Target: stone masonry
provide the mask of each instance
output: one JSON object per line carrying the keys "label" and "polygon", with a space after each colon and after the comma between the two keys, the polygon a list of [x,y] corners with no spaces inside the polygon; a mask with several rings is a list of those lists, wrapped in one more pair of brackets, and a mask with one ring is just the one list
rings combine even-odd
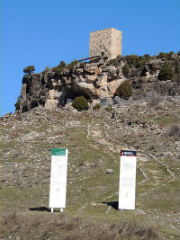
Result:
{"label": "stone masonry", "polygon": [[99,31],[91,32],[90,35],[90,46],[89,44],[90,57],[98,56],[102,56],[103,51],[104,53],[104,55],[108,57],[108,60],[116,58],[119,55],[121,55],[122,43],[122,32],[113,28],[108,28]]}

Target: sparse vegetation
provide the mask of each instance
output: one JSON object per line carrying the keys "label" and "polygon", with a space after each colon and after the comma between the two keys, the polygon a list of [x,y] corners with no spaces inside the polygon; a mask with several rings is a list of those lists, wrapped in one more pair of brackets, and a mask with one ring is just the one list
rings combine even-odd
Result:
{"label": "sparse vegetation", "polygon": [[[57,73],[55,74],[61,75],[65,69],[70,71],[70,72],[74,70],[76,65],[77,65],[78,61],[76,60],[72,61],[71,63],[67,64],[63,61],[62,61],[55,67],[51,69],[55,72]],[[83,65],[85,63],[81,63],[83,67]]]}
{"label": "sparse vegetation", "polygon": [[34,65],[30,65],[26,67],[23,69],[23,71],[24,73],[29,75],[33,73],[35,70]]}
{"label": "sparse vegetation", "polygon": [[149,61],[151,58],[152,57],[148,54],[144,54],[143,58],[147,61]]}
{"label": "sparse vegetation", "polygon": [[128,100],[132,95],[132,89],[131,84],[128,80],[126,81],[125,81],[121,84],[120,85],[117,89],[115,93],[115,96],[119,96],[121,98]]}
{"label": "sparse vegetation", "polygon": [[128,66],[131,68],[135,67],[136,68],[140,68],[144,67],[146,63],[150,61],[151,57],[149,54],[145,54],[144,56],[130,55],[125,56],[124,58],[126,61]]}
{"label": "sparse vegetation", "polygon": [[114,109],[110,106],[106,106],[108,107],[105,107],[105,111],[110,112],[114,111],[112,110]]}
{"label": "sparse vegetation", "polygon": [[73,61],[67,65],[67,69],[70,71],[73,71],[75,68],[78,62],[79,61],[75,60]]}
{"label": "sparse vegetation", "polygon": [[141,68],[145,66],[147,62],[149,62],[151,58],[150,55],[146,54],[144,56],[140,56],[136,64],[137,69],[138,68],[139,68],[143,69]]}
{"label": "sparse vegetation", "polygon": [[122,69],[123,74],[125,77],[129,77],[129,68],[127,64],[125,64]]}
{"label": "sparse vegetation", "polygon": [[107,62],[107,66],[114,65],[112,66],[116,66],[120,64],[123,59],[124,61],[124,57],[122,56],[118,56],[114,59],[112,59]]}
{"label": "sparse vegetation", "polygon": [[83,96],[79,97],[76,97],[72,103],[72,107],[78,110],[78,111],[87,110],[88,110],[88,103],[87,99]]}
{"label": "sparse vegetation", "polygon": [[171,51],[168,53],[160,52],[157,57],[165,60],[172,60],[173,58],[173,53],[174,55],[173,51]]}
{"label": "sparse vegetation", "polygon": [[136,66],[137,63],[139,59],[139,56],[135,55],[127,55],[125,58],[127,62],[128,65],[130,66],[134,65],[132,66]]}
{"label": "sparse vegetation", "polygon": [[138,223],[133,219],[126,222],[120,223],[111,224],[95,223],[79,217],[70,217],[64,214],[59,216],[53,215],[45,213],[42,218],[41,214],[36,213],[33,215],[28,215],[24,216],[16,212],[11,212],[13,213],[8,214],[2,218],[0,223],[1,229],[1,238],[12,239],[22,239],[26,240],[30,239],[34,240],[51,239],[53,240],[58,239],[64,240],[71,239],[82,239],[91,240],[98,239],[107,240],[111,239],[116,240],[126,239],[129,240],[133,239],[135,240],[144,239],[142,240],[160,239],[160,235],[158,230],[151,226],[147,226],[143,224]]}
{"label": "sparse vegetation", "polygon": [[100,110],[101,106],[101,104],[96,104],[93,108],[94,111],[96,111]]}
{"label": "sparse vegetation", "polygon": [[66,66],[66,63],[63,61],[62,61],[58,64],[60,65],[58,65],[52,69],[52,70],[56,72],[57,75],[58,73],[58,75],[62,73]]}
{"label": "sparse vegetation", "polygon": [[[21,120],[12,117],[0,121],[2,135],[5,139],[1,142],[2,166],[4,173],[1,180],[2,186],[0,196],[2,204],[1,216],[2,220],[0,227],[2,239],[8,239],[10,235],[12,239],[45,239],[105,239],[154,239],[179,239],[179,193],[179,159],[177,161],[179,144],[171,137],[163,133],[173,124],[179,125],[179,104],[175,105],[173,99],[156,108],[150,108],[138,102],[131,106],[115,108],[108,107],[114,114],[101,111],[97,114],[90,111],[76,112],[63,109],[53,112],[43,108],[35,108],[28,112],[21,114]],[[48,213],[49,181],[51,150],[55,148],[69,148],[68,167],[67,206],[63,214],[58,212]],[[117,211],[119,175],[119,150],[127,147],[138,150],[136,197],[136,209],[132,211]],[[106,168],[111,168],[114,172],[106,176]],[[17,214],[10,214],[17,208]]]}
{"label": "sparse vegetation", "polygon": [[107,64],[108,66],[111,65],[118,66],[121,62],[122,61],[126,61],[126,63],[130,68],[134,67],[136,68],[143,67],[147,62],[151,60],[151,56],[148,54],[143,55],[145,56],[139,56],[134,54],[132,55],[122,56],[118,56],[114,59],[109,60]]}

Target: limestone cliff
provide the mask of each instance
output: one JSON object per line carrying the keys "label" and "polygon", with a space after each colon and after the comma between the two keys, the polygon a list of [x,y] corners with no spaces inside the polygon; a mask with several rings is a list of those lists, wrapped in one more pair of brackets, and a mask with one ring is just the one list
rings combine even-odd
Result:
{"label": "limestone cliff", "polygon": [[[123,57],[118,57],[108,62],[104,61],[101,59],[95,62],[85,62],[75,61],[70,64],[66,65],[59,71],[58,66],[54,68],[46,68],[43,72],[35,74],[26,75],[23,77],[22,84],[21,94],[16,105],[16,110],[22,112],[30,110],[32,108],[39,106],[43,106],[50,109],[54,109],[66,105],[66,103],[70,102],[77,96],[85,96],[91,104],[94,100],[98,100],[104,98],[113,98],[116,90],[123,81],[129,79],[132,85],[133,91],[133,98],[136,98],[148,95],[148,93],[155,90],[164,95],[179,95],[180,69],[179,71],[180,61],[180,54],[169,53],[151,57],[145,54],[142,58],[135,55],[131,55]],[[163,66],[167,62],[171,64],[173,74],[171,79],[167,79],[167,77],[161,78],[159,76]]]}

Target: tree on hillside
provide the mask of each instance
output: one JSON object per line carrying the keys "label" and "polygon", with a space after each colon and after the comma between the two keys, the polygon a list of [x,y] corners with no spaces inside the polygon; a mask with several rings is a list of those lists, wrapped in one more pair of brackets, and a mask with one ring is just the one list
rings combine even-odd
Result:
{"label": "tree on hillside", "polygon": [[76,97],[72,103],[72,107],[78,110],[78,111],[87,110],[88,110],[88,103],[87,99],[83,96],[79,96],[81,97]]}
{"label": "tree on hillside", "polygon": [[130,81],[127,80],[122,83],[120,85],[117,89],[114,96],[119,96],[121,98],[128,100],[132,95],[132,87]]}
{"label": "tree on hillside", "polygon": [[165,62],[162,66],[158,76],[159,81],[160,80],[172,80],[174,77],[174,73],[172,65],[170,62]]}
{"label": "tree on hillside", "polygon": [[24,73],[29,75],[33,73],[35,70],[34,65],[30,65],[26,67],[23,69],[23,71]]}

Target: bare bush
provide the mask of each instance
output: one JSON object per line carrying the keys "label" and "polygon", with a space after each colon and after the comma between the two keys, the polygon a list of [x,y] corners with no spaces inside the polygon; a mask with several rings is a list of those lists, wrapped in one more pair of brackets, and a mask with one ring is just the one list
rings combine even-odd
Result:
{"label": "bare bush", "polygon": [[157,106],[162,100],[162,96],[160,95],[161,94],[156,91],[152,91],[148,104],[148,105],[154,107],[152,106]]}
{"label": "bare bush", "polygon": [[167,132],[167,135],[170,137],[174,138],[175,140],[179,140],[180,136],[180,127],[177,125],[172,125]]}

